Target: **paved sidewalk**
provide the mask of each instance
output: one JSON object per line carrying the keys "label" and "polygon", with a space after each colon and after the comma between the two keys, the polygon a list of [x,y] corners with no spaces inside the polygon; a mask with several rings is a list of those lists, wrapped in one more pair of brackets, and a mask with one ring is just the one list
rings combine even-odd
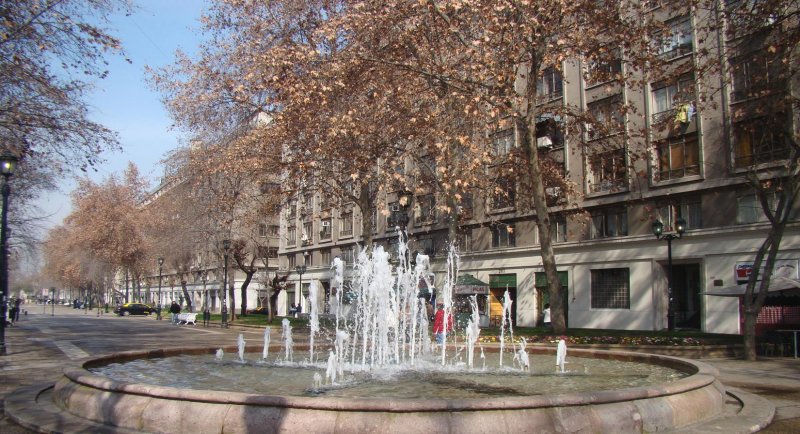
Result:
{"label": "paved sidewalk", "polygon": [[[7,356],[0,356],[0,407],[8,394],[20,387],[54,382],[60,377],[63,367],[80,366],[80,360],[86,357],[120,351],[161,348],[176,346],[234,346],[237,334],[242,333],[253,342],[259,342],[264,333],[259,329],[239,329],[234,326],[230,329],[177,326],[171,325],[168,320],[158,322],[152,317],[117,317],[111,314],[98,315],[98,311],[75,310],[68,306],[56,306],[54,316],[51,306],[26,306],[29,312],[17,325],[6,329]],[[772,402],[777,410],[773,423],[762,432],[771,433],[800,433],[800,359],[786,358],[766,358],[753,362],[730,359],[700,359],[720,370],[720,379],[727,387],[738,388],[761,396]],[[32,432],[9,421],[3,414],[0,420],[0,434],[15,434]],[[78,333],[67,327],[60,327],[59,318],[70,315],[72,327],[91,331]],[[120,329],[125,330],[124,334],[119,333]]]}

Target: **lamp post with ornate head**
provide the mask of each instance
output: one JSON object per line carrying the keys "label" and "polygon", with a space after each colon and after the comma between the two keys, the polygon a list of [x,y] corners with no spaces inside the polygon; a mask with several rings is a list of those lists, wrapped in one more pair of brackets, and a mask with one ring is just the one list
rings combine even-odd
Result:
{"label": "lamp post with ornate head", "polygon": [[0,355],[6,355],[5,335],[6,319],[8,308],[9,289],[8,286],[8,224],[7,220],[8,216],[8,208],[10,192],[10,179],[16,168],[18,160],[16,156],[9,154],[0,155],[0,173],[2,173],[4,181],[2,188],[2,217],[0,223]]}
{"label": "lamp post with ornate head", "polygon": [[686,221],[680,217],[676,220],[675,229],[675,233],[663,234],[664,226],[660,220],[656,220],[652,225],[652,231],[658,240],[666,240],[668,244],[668,277],[667,275],[668,290],[667,323],[669,331],[674,331],[675,327],[675,317],[673,293],[672,284],[673,275],[672,256],[672,241],[681,238],[686,229]]}

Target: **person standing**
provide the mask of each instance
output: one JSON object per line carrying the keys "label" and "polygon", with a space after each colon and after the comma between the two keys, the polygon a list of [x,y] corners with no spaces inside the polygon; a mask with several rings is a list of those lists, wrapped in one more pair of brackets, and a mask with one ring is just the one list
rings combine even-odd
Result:
{"label": "person standing", "polygon": [[171,306],[170,307],[170,312],[172,316],[172,323],[177,325],[178,321],[178,314],[180,313],[181,309],[177,302],[176,303],[173,299]]}
{"label": "person standing", "polygon": [[20,299],[14,299],[13,301],[12,299],[11,307],[8,312],[8,324],[13,325],[18,318],[19,303],[18,300]]}
{"label": "person standing", "polygon": [[445,317],[444,304],[439,303],[437,307],[437,310],[434,317],[433,332],[435,336],[437,344],[444,344],[446,333],[452,332],[453,326],[453,319],[452,314],[447,315],[446,330],[445,329]]}
{"label": "person standing", "polygon": [[208,327],[210,322],[211,314],[208,306],[206,306],[203,313],[203,323],[204,327]]}

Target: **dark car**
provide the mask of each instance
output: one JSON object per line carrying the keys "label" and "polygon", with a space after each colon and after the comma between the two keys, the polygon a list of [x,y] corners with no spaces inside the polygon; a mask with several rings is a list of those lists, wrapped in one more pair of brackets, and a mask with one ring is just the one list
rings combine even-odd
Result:
{"label": "dark car", "polygon": [[136,315],[149,315],[155,312],[155,309],[150,306],[146,304],[140,303],[126,303],[120,306],[119,306],[114,309],[114,313],[121,316]]}

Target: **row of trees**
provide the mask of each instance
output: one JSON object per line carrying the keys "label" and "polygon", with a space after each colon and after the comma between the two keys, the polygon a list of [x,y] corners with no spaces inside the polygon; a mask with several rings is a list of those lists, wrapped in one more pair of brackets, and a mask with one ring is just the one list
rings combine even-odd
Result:
{"label": "row of trees", "polygon": [[[210,39],[196,60],[181,56],[172,68],[153,72],[154,84],[162,91],[176,121],[205,143],[223,143],[230,160],[217,168],[227,178],[267,179],[279,172],[286,198],[322,192],[356,204],[363,217],[386,211],[386,192],[407,189],[417,194],[434,193],[446,199],[436,205],[449,216],[451,241],[456,238],[459,206],[477,190],[488,196],[501,194],[508,179],[529,194],[518,197],[518,207],[534,212],[540,236],[542,261],[548,279],[554,330],[560,334],[565,328],[561,291],[549,227],[552,208],[569,209],[579,200],[579,193],[557,161],[536,150],[546,120],[556,121],[569,135],[580,136],[589,125],[594,132],[616,128],[617,116],[588,113],[584,108],[549,103],[548,84],[569,61],[585,64],[586,78],[634,93],[643,92],[647,83],[674,80],[689,73],[702,83],[696,103],[708,107],[725,103],[722,94],[736,66],[728,60],[743,54],[743,45],[759,34],[762,61],[781,66],[784,86],[796,76],[797,2],[791,1],[720,3],[706,0],[597,2],[592,0],[517,2],[470,0],[448,1],[375,1],[285,0],[268,2],[244,1],[214,1],[204,21]],[[638,129],[636,106],[621,104],[617,111],[627,117],[626,140],[643,146],[628,148],[628,162],[651,158],[645,129]],[[691,15],[690,28],[698,42],[691,55],[681,61],[668,61],[662,53],[686,37],[668,19]],[[757,192],[784,193],[793,201],[796,190],[785,186],[775,189],[776,182],[796,182],[797,153],[792,153],[786,179],[754,172],[753,185]],[[795,104],[794,96],[763,81],[749,116],[766,112],[776,104]],[[496,152],[493,131],[513,129],[513,150],[507,155]],[[748,316],[759,310],[766,292],[763,288],[756,299],[746,296]],[[365,247],[371,246],[370,218],[362,218]],[[257,115],[269,120],[240,132],[241,125]],[[780,240],[773,239],[762,249],[774,258]],[[787,223],[776,217],[774,232]],[[706,43],[718,35],[724,44]],[[578,146],[571,152],[591,152]],[[608,140],[609,149],[620,145]]]}

